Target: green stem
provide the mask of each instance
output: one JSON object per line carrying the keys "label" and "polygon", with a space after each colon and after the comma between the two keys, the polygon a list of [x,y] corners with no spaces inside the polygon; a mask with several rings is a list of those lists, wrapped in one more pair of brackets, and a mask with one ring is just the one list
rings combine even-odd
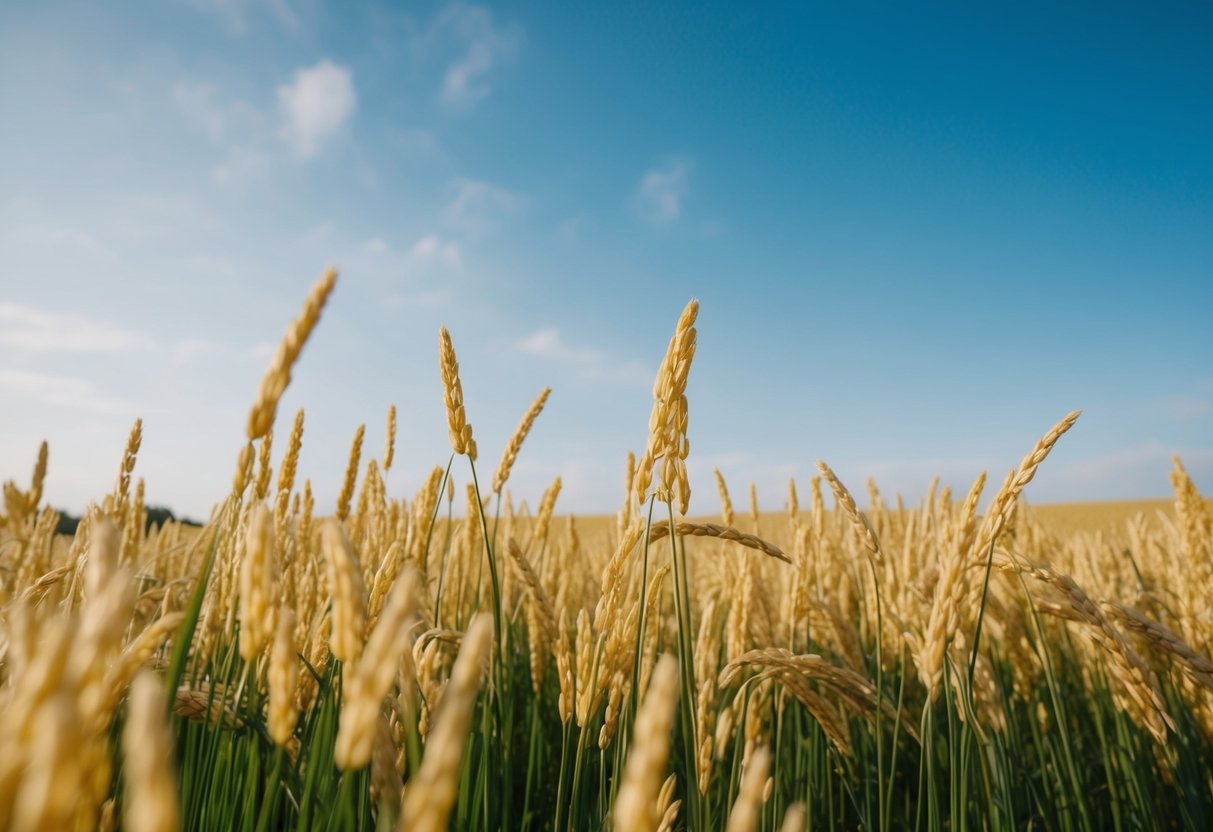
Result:
{"label": "green stem", "polygon": [[[435,603],[435,626],[441,629],[442,613],[443,588],[448,558],[452,517],[452,503],[448,500],[447,546],[445,546],[441,563]],[[452,453],[439,487],[438,497],[432,514],[426,540],[425,555],[428,564],[428,554],[438,513],[441,504],[445,483],[449,480],[450,471],[454,458]]]}
{"label": "green stem", "polygon": [[501,811],[499,828],[511,829],[511,808],[514,791],[510,779],[512,775],[510,745],[512,719],[508,711],[510,701],[507,688],[508,670],[504,649],[501,593],[498,566],[485,514],[482,508],[477,474],[474,462],[469,456],[469,462],[477,503],[476,510],[481,522],[491,580],[496,658],[494,665],[494,682],[492,695],[497,717],[496,748],[499,762]]}
{"label": "green stem", "polygon": [[643,548],[639,608],[639,622],[633,667],[632,693],[629,699],[629,712],[627,723],[629,730],[634,721],[638,707],[640,670],[643,657],[643,645],[645,636],[650,535],[655,499],[655,494],[649,501]]}
{"label": "green stem", "polygon": [[[697,738],[695,704],[696,689],[694,671],[693,646],[693,631],[691,623],[689,586],[685,549],[685,543],[680,547],[673,514],[672,502],[667,503],[673,564],[676,614],[678,619],[678,630],[681,690],[679,700],[679,709],[683,743],[684,765],[687,771],[694,771],[697,755],[696,742]],[[700,796],[697,788],[688,788],[685,793],[688,828],[700,829],[701,818]]]}
{"label": "green stem", "polygon": [[884,781],[884,768],[883,707],[884,703],[883,682],[883,620],[882,601],[879,578],[877,574],[875,560],[868,558],[875,592],[877,625],[876,632],[876,702],[875,735],[877,763],[877,829],[884,830],[887,826]]}
{"label": "green stem", "polygon": [[565,828],[565,813],[568,801],[566,795],[565,783],[567,778],[567,771],[568,755],[571,738],[572,722],[565,722],[562,728],[562,734],[561,757],[557,782],[557,798],[554,824],[553,829],[557,832]]}

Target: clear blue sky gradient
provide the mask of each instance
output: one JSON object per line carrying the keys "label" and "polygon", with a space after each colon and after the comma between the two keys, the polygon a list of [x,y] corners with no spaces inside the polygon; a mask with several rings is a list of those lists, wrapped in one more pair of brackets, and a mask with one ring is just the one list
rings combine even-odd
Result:
{"label": "clear blue sky gradient", "polygon": [[682,304],[700,298],[700,346],[689,384],[693,513],[716,511],[710,468],[718,464],[739,494],[754,479],[765,508],[782,506],[788,476],[807,481],[814,458],[825,458],[857,492],[871,473],[886,492],[918,500],[934,472],[961,492],[983,468],[997,480],[1069,408],[1085,410],[1027,494],[1036,502],[1166,496],[1171,453],[1181,454],[1202,490],[1213,491],[1213,13],[1207,4],[798,4],[676,3],[340,4],[309,0],[193,0],[189,2],[3,3],[0,22],[0,477],[26,480],[40,439],[51,440],[50,500],[75,511],[110,488],[130,421],[144,416],[146,439],[139,467],[152,501],[202,516],[228,486],[248,407],[271,350],[315,277],[330,262],[343,270],[339,287],[283,405],[282,422],[301,404],[309,414],[302,473],[313,478],[323,508],[336,497],[350,436],[365,421],[368,454],[381,458],[383,413],[392,401],[401,407],[400,461],[388,487],[405,496],[446,456],[435,332],[449,325],[461,358],[469,413],[488,469],[534,393],[549,384],[555,392],[521,458],[512,491],[532,503],[555,474],[564,474],[563,510],[612,512],[621,497],[624,454],[644,444],[652,378]]}

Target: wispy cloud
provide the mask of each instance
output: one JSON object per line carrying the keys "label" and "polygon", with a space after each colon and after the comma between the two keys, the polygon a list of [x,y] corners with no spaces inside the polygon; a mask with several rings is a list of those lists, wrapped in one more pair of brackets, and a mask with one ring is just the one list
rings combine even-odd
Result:
{"label": "wispy cloud", "polygon": [[58,256],[70,252],[89,259],[93,263],[112,262],[114,255],[111,246],[91,230],[51,220],[29,219],[31,215],[36,216],[47,211],[44,205],[27,205],[24,210],[11,210],[15,206],[5,205],[0,207],[0,243],[12,251],[18,248],[40,251],[54,251]]}
{"label": "wispy cloud", "polygon": [[145,335],[118,327],[108,323],[69,313],[52,313],[17,304],[0,303],[0,345],[29,352],[108,353],[124,351],[152,346],[152,340]]}
{"label": "wispy cloud", "polygon": [[424,290],[409,294],[398,293],[388,296],[385,301],[387,305],[394,308],[403,307],[419,307],[436,306],[447,302],[453,297],[453,293],[447,287],[428,290]]}
{"label": "wispy cloud", "polygon": [[1155,438],[1143,443],[1074,461],[1060,468],[1056,475],[1057,483],[1069,486],[1100,486],[1110,483],[1121,483],[1120,496],[1135,497],[1156,491],[1167,484],[1173,456],[1179,456],[1193,476],[1206,476],[1213,467],[1213,447],[1190,447],[1168,446]]}
{"label": "wispy cloud", "polygon": [[399,269],[410,274],[439,271],[456,271],[461,268],[463,260],[462,248],[455,240],[435,233],[428,233],[419,238],[402,250],[395,247],[381,236],[365,240],[359,247],[361,252],[374,256],[376,263]]}
{"label": "wispy cloud", "polygon": [[[860,459],[857,464],[841,467],[838,460],[825,460],[836,467],[838,475],[853,493],[863,493],[865,483],[870,475],[890,503],[898,492],[913,501],[916,495],[924,494],[935,477],[963,496],[982,471],[992,472],[999,469],[992,458],[975,456],[935,456],[893,459]],[[1042,475],[1041,481],[1048,479]]]}
{"label": "wispy cloud", "polygon": [[221,141],[228,132],[229,122],[228,106],[224,102],[220,102],[216,86],[208,83],[183,80],[174,84],[172,91],[173,101],[188,123],[214,141]]}
{"label": "wispy cloud", "polygon": [[652,223],[660,224],[674,221],[680,218],[683,212],[683,206],[689,191],[691,171],[691,164],[683,159],[676,159],[666,165],[648,170],[643,176],[637,188],[634,200],[635,209],[642,218]]}
{"label": "wispy cloud", "polygon": [[517,349],[523,353],[570,366],[578,377],[586,379],[609,380],[627,383],[647,384],[652,381],[653,373],[642,361],[615,362],[604,350],[586,347],[577,347],[566,342],[556,328],[543,328],[532,333],[517,343]]}
{"label": "wispy cloud", "polygon": [[521,28],[513,24],[503,25],[496,22],[490,9],[484,6],[453,3],[436,16],[429,30],[429,39],[436,45],[443,45],[457,53],[457,57],[448,64],[443,76],[439,99],[447,108],[466,111],[490,94],[492,87],[492,74],[495,69],[515,59],[522,45],[523,37]]}
{"label": "wispy cloud", "polygon": [[1176,421],[1185,422],[1194,422],[1213,414],[1213,378],[1206,378],[1199,381],[1192,389],[1159,398],[1147,403],[1146,406],[1149,411],[1161,413]]}
{"label": "wispy cloud", "polygon": [[396,154],[414,161],[445,165],[450,162],[450,158],[437,134],[432,130],[419,127],[389,127],[383,133],[385,141]]}
{"label": "wispy cloud", "polygon": [[264,168],[272,156],[269,118],[248,102],[226,95],[220,87],[212,83],[184,78],[173,85],[172,95],[175,106],[188,125],[222,149],[224,158],[211,169],[212,181],[223,184]]}
{"label": "wispy cloud", "polygon": [[560,239],[568,241],[574,241],[578,239],[581,233],[584,222],[584,218],[580,216],[575,216],[564,220],[556,226],[556,234]]}
{"label": "wispy cloud", "polygon": [[209,339],[189,338],[177,342],[173,347],[173,360],[179,364],[186,363],[194,359],[212,355],[223,350],[224,346],[218,342]]}
{"label": "wispy cloud", "polygon": [[463,265],[463,250],[459,242],[447,235],[431,232],[402,245],[380,237],[369,238],[360,245],[360,256],[356,263],[359,270],[369,275],[376,275],[384,290],[383,302],[392,307],[417,307],[443,304],[454,296],[458,287]]}
{"label": "wispy cloud", "polygon": [[351,71],[325,58],[312,67],[297,69],[292,84],[279,86],[277,91],[279,108],[283,117],[282,136],[302,159],[313,157],[343,126],[354,113],[358,101]]}
{"label": "wispy cloud", "polygon": [[444,219],[449,226],[458,231],[473,236],[481,236],[496,230],[507,220],[520,214],[526,206],[526,199],[520,195],[501,187],[482,180],[461,177],[452,183],[453,194],[444,211]]}
{"label": "wispy cloud", "polygon": [[274,350],[274,344],[258,343],[251,345],[237,345],[205,338],[185,338],[172,343],[165,353],[176,364],[184,364],[195,361],[214,360],[245,362],[259,364],[270,358]]}
{"label": "wispy cloud", "polygon": [[1201,397],[1193,395],[1177,395],[1166,399],[1162,403],[1173,418],[1179,421],[1196,421],[1213,413],[1213,398]]}
{"label": "wispy cloud", "polygon": [[10,401],[30,399],[45,405],[56,406],[98,413],[128,413],[138,408],[131,403],[108,394],[98,388],[94,382],[79,378],[0,368],[0,389]]}
{"label": "wispy cloud", "polygon": [[188,0],[190,6],[203,13],[208,14],[218,19],[227,31],[233,35],[246,35],[250,28],[250,17],[255,11],[266,10],[284,28],[294,31],[300,27],[299,17],[286,0]]}
{"label": "wispy cloud", "polygon": [[545,328],[534,332],[519,342],[518,347],[524,353],[554,360],[580,364],[594,363],[604,361],[606,356],[602,351],[593,349],[581,349],[570,346],[563,341],[558,330],[551,328]]}
{"label": "wispy cloud", "polygon": [[440,265],[452,271],[461,267],[462,259],[460,248],[454,241],[444,239],[436,234],[427,234],[415,242],[407,252],[406,259],[409,263],[423,266],[432,265]]}

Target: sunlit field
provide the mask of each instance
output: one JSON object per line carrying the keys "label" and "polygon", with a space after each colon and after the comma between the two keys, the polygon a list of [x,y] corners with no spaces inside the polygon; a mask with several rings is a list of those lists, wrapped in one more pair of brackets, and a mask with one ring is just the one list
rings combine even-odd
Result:
{"label": "sunlit field", "polygon": [[432,367],[443,378],[451,457],[436,460],[418,494],[389,494],[383,477],[394,465],[396,413],[365,415],[374,429],[357,432],[336,506],[315,504],[312,484],[295,476],[308,419],[277,410],[297,360],[338,282],[332,271],[317,281],[282,341],[251,404],[245,436],[232,436],[233,481],[203,526],[149,524],[138,466],[142,424],[132,427],[111,494],[98,494],[73,537],[55,533],[59,515],[42,500],[49,449],[30,448],[31,477],[5,483],[0,529],[0,828],[18,830],[694,830],[915,829],[1116,830],[1213,828],[1213,513],[1176,458],[1172,501],[1029,506],[1023,494],[1034,477],[1048,478],[1050,450],[1083,425],[1077,411],[1025,429],[1024,457],[960,483],[931,482],[923,501],[907,505],[872,482],[840,482],[825,460],[802,480],[750,484],[716,471],[718,494],[689,494],[687,429],[696,414],[684,392],[696,352],[698,303],[668,311],[672,337],[654,381],[647,445],[618,457],[618,514],[581,519],[561,510],[559,477],[544,494],[511,493],[510,471],[549,396],[542,379],[506,448],[479,447],[459,376],[458,331],[440,333]]}

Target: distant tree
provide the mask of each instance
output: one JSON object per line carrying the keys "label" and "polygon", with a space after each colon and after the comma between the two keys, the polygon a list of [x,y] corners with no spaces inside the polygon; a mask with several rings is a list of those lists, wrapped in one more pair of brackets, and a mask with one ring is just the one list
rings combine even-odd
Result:
{"label": "distant tree", "polygon": [[156,506],[148,506],[146,509],[146,530],[150,530],[152,526],[162,526],[167,521],[177,519],[172,511],[166,507]]}
{"label": "distant tree", "polygon": [[65,511],[59,509],[58,522],[56,528],[56,534],[74,536],[81,519]]}
{"label": "distant tree", "polygon": [[[190,518],[178,518],[171,509],[161,506],[146,506],[146,516],[145,531],[149,531],[154,526],[160,527],[167,521],[172,520],[186,525],[198,527],[202,524]],[[64,535],[75,536],[81,518],[63,510],[59,510],[59,515],[56,533]]]}

